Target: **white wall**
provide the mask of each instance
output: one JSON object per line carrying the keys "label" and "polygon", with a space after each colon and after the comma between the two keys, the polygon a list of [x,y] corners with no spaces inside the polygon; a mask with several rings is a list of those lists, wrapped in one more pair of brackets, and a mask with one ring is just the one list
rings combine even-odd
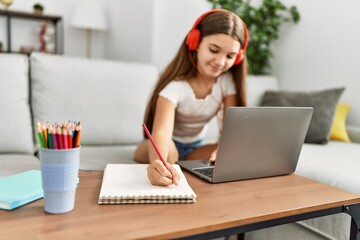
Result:
{"label": "white wall", "polygon": [[153,14],[153,9],[154,5],[153,0],[133,0],[129,1],[119,0],[106,0],[107,6],[107,11],[109,22],[109,29],[106,34],[106,56],[107,58],[131,61],[150,62],[151,60],[152,49],[151,48],[152,44]]}
{"label": "white wall", "polygon": [[[301,21],[297,26],[287,25],[283,27],[280,40],[276,42],[274,47],[273,74],[278,78],[283,89],[296,90],[314,90],[340,86],[347,86],[341,100],[350,104],[352,108],[349,117],[349,124],[360,126],[360,106],[356,97],[360,89],[360,84],[358,80],[358,71],[360,67],[360,46],[358,42],[360,38],[360,15],[360,0],[316,0],[308,1],[282,0],[287,5],[296,5],[301,13]],[[181,43],[197,17],[211,6],[204,0],[134,0],[130,1],[118,0],[102,0],[106,6],[109,28],[107,32],[93,32],[93,57],[98,58],[105,58],[121,60],[148,62],[156,63],[162,70],[176,53]],[[65,55],[85,56],[85,31],[71,28],[69,25],[73,10],[77,1],[69,0],[40,0],[45,6],[45,12],[49,14],[55,14],[64,16]],[[34,30],[36,23],[29,23],[22,20],[14,24],[14,45],[20,46],[25,41],[31,44],[38,42]],[[30,11],[32,6],[38,0],[15,0],[10,9]],[[0,41],[5,42],[5,19],[0,17]]]}
{"label": "white wall", "polygon": [[306,1],[284,0],[285,5],[296,5],[301,13],[301,22],[297,25],[284,27],[280,40],[275,45],[275,51],[276,57],[273,62],[273,73],[280,81],[280,86],[285,89],[296,90],[311,90],[342,86],[347,87],[341,99],[341,100],[351,105],[352,109],[349,114],[348,123],[354,125],[360,126],[360,105],[358,96],[360,89],[359,73],[360,67],[360,47],[359,43],[360,35],[360,16],[359,12],[360,8],[360,1],[356,0],[348,0],[344,1],[336,0],[318,0]]}
{"label": "white wall", "polygon": [[205,1],[183,0],[155,0],[153,33],[152,62],[158,65],[162,69],[173,59],[186,35],[199,15],[208,10],[211,9],[211,5]]}

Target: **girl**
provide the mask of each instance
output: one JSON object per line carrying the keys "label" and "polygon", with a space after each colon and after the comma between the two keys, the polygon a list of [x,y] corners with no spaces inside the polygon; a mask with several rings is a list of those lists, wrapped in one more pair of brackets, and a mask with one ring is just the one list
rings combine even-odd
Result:
{"label": "girl", "polygon": [[208,159],[215,162],[217,144],[202,144],[208,122],[220,112],[230,106],[246,106],[245,85],[246,67],[245,52],[248,40],[248,35],[246,27],[242,20],[235,14],[229,11],[220,9],[215,9],[207,12],[199,17],[183,42],[177,54],[167,67],[160,77],[152,94],[145,113],[145,122],[166,162],[169,171],[160,160],[148,139],[139,144],[135,152],[135,160],[142,163],[150,163],[148,170],[148,178],[152,184],[166,186],[179,183],[179,176],[175,169],[170,166],[179,159]]}

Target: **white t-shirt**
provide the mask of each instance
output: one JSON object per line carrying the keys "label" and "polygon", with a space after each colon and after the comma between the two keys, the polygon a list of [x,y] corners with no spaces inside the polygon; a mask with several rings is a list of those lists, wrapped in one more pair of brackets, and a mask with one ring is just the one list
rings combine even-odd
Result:
{"label": "white t-shirt", "polygon": [[236,88],[234,82],[233,82],[231,73],[228,72],[219,76],[216,82],[212,87],[212,92],[203,99],[197,99],[193,90],[189,83],[184,80],[178,80],[170,82],[159,94],[159,96],[166,98],[174,104],[176,108],[175,113],[175,121],[174,126],[173,139],[182,143],[191,143],[204,138],[207,128],[208,123],[217,113],[221,107],[221,105],[225,96],[236,94]]}

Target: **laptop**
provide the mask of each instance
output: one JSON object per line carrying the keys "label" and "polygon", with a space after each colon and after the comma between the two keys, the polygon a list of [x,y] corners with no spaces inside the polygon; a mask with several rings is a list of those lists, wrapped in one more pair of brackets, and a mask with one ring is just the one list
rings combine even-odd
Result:
{"label": "laptop", "polygon": [[258,178],[292,174],[296,168],[298,160],[313,113],[313,107],[229,107],[226,112],[224,119],[222,133],[219,142],[217,157],[215,163],[211,164],[208,160],[183,160],[177,161],[181,168],[211,183],[217,183]]}

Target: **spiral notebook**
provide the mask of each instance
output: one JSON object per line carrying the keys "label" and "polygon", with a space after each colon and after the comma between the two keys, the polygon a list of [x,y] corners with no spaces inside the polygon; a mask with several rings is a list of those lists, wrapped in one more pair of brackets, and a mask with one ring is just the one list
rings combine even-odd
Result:
{"label": "spiral notebook", "polygon": [[178,186],[173,185],[165,187],[152,185],[147,176],[147,170],[148,164],[107,164],[104,173],[100,192],[98,200],[98,204],[124,204],[147,203],[194,203],[196,200],[196,195],[192,188],[191,188],[179,166],[175,164],[173,166],[180,175],[180,180]]}

